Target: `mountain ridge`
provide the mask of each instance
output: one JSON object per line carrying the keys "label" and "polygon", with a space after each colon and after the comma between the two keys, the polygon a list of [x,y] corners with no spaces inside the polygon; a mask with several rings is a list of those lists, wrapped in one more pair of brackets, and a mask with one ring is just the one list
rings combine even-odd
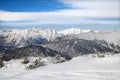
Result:
{"label": "mountain ridge", "polygon": [[[120,35],[119,37],[120,32],[115,31],[105,32],[90,30],[85,30],[76,28],[72,28],[58,31],[58,30],[53,29],[49,28],[50,29],[33,28],[29,28],[27,29],[18,29],[2,30],[0,32],[0,51],[8,49],[24,47],[26,46],[33,45],[48,44],[46,43],[53,42],[58,40],[60,40],[58,41],[63,40],[61,41],[66,40],[78,39],[91,40],[105,41],[109,44],[120,45]],[[102,44],[104,44],[103,42]]]}

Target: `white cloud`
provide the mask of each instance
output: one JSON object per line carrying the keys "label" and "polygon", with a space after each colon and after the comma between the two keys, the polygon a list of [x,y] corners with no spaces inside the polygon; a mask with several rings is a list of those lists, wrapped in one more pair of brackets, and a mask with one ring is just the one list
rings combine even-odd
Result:
{"label": "white cloud", "polygon": [[[22,24],[18,22],[13,22],[16,21],[32,21],[30,22],[26,22],[22,23],[23,25],[26,24],[67,24],[65,23],[70,24],[74,24],[89,23],[87,24],[92,23],[98,23],[102,24],[103,22],[103,24],[107,23],[110,24],[114,23],[115,24],[120,22],[118,21],[112,21],[103,20],[101,19],[108,18],[106,19],[112,18],[110,19],[114,18],[113,19],[117,18],[117,20],[120,16],[119,7],[119,0],[61,0],[59,1],[67,5],[68,6],[72,7],[72,9],[68,9],[55,11],[51,12],[16,12],[2,11],[1,9],[0,14],[0,21],[14,21],[10,23],[2,23],[2,25]],[[95,18],[96,20],[93,19]],[[81,9],[82,8],[84,9]]]}
{"label": "white cloud", "polygon": [[65,21],[69,19],[70,21],[70,19],[74,19],[79,18],[77,19],[82,19],[86,18],[84,19],[91,18],[119,18],[119,11],[113,10],[106,10],[108,11],[104,10],[83,10],[76,9],[72,10],[63,10],[52,12],[14,12],[0,11],[0,20],[3,21],[15,21],[19,20],[17,21],[22,20],[33,20],[48,21],[65,20]]}
{"label": "white cloud", "polygon": [[69,7],[80,8],[93,9],[108,9],[106,10],[111,9],[109,10],[114,9],[120,9],[119,4],[120,6],[120,0],[58,0],[61,2],[69,6]]}

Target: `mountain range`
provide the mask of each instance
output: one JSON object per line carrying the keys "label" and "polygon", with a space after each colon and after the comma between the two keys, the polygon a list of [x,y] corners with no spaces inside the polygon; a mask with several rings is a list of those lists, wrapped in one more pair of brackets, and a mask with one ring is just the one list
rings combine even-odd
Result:
{"label": "mountain range", "polygon": [[[43,49],[38,47],[40,47],[42,47],[46,49],[50,49],[54,51],[52,52],[55,53],[55,51],[61,54],[62,55],[73,57],[85,54],[98,53],[108,53],[113,52],[111,53],[116,53],[120,52],[120,35],[119,37],[120,32],[118,31],[104,31],[86,30],[76,28],[72,28],[63,30],[47,29],[35,28],[31,28],[27,29],[17,29],[1,30],[0,33],[0,52],[4,52],[9,51],[10,54],[14,53],[8,50],[12,50],[15,51],[16,54],[19,53],[21,53],[22,56],[22,52],[23,53],[27,51],[23,50],[24,49],[32,50],[36,52],[36,51],[34,47],[29,47],[31,46],[35,46],[36,48],[36,49],[39,48],[39,49],[37,52],[37,55],[40,51],[40,49],[43,51],[42,53],[46,52],[44,51],[46,50],[42,50]],[[6,54],[8,54],[7,52]],[[34,55],[33,53],[32,55]]]}

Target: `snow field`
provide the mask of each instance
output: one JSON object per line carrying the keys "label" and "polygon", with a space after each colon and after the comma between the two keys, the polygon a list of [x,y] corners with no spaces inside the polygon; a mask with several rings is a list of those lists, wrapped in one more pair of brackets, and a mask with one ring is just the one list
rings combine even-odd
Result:
{"label": "snow field", "polygon": [[[43,67],[40,67],[36,69],[31,70],[27,70],[25,69],[25,65],[21,64],[21,60],[13,60],[6,62],[5,61],[6,66],[0,69],[0,80],[120,80],[120,54],[115,54],[117,55],[107,55],[106,57],[102,58],[93,57],[89,56],[82,56],[76,57],[69,61],[63,63],[53,64],[49,64],[48,62],[48,65]],[[47,61],[46,58],[45,61]]]}

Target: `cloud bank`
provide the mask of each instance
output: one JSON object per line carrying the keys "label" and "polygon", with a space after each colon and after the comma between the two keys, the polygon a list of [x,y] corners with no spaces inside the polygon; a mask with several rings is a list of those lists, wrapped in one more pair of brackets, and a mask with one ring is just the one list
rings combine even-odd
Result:
{"label": "cloud bank", "polygon": [[40,24],[119,24],[120,18],[120,14],[119,9],[120,9],[119,5],[120,1],[118,0],[59,0],[59,2],[60,2],[67,6],[71,7],[70,9],[56,10],[57,11],[47,12],[13,12],[1,10],[0,13],[0,18],[1,24],[2,26],[6,25],[12,25],[19,24],[17,25],[23,24],[23,25]]}

